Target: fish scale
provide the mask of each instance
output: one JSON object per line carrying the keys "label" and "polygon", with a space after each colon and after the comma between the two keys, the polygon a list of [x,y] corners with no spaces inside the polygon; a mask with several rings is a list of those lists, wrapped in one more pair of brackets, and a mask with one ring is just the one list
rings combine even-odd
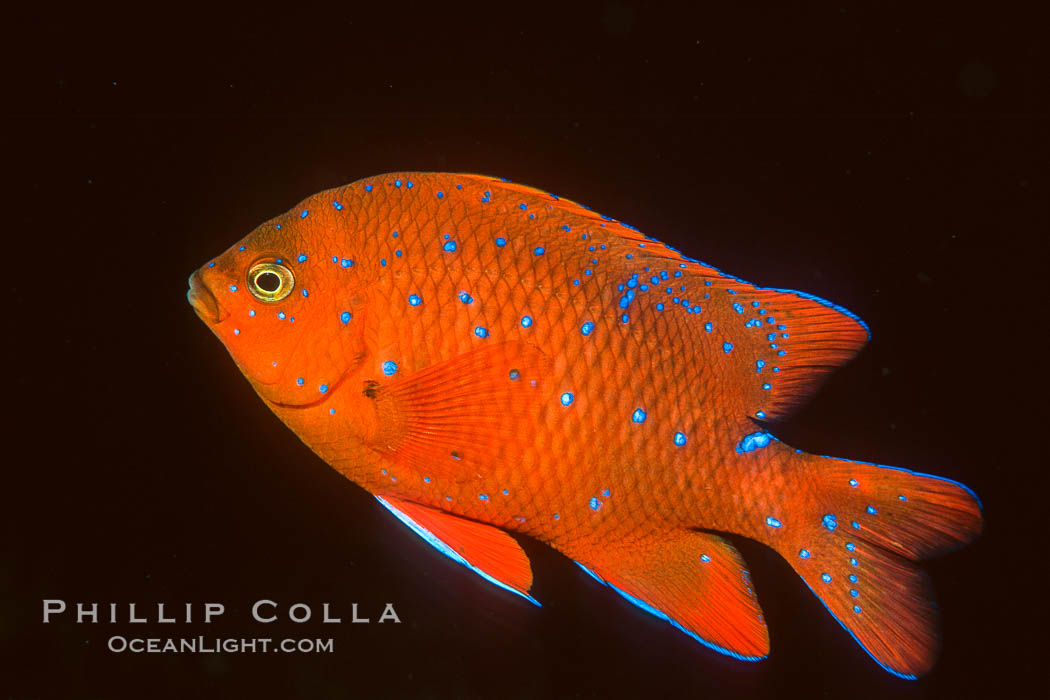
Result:
{"label": "fish scale", "polygon": [[[503,320],[503,326],[488,329],[492,336],[542,342],[550,347],[566,345],[574,355],[579,347],[586,345],[588,351],[636,362],[640,338],[653,336],[644,326],[665,330],[659,319],[640,321],[625,335],[614,325],[620,320],[615,317],[606,333],[598,333],[582,342],[570,315],[562,313],[557,302],[570,296],[563,289],[545,297],[544,290],[558,288],[549,265],[532,261],[539,243],[553,248],[557,242],[541,236],[523,236],[502,247],[464,244],[449,252],[447,274],[435,278],[433,288],[426,290],[436,298],[452,298],[460,287],[471,287],[471,294],[476,300],[470,308],[432,318],[436,328],[425,320],[418,324],[403,324],[404,305],[393,303],[381,315],[391,326],[384,335],[395,336],[399,327],[411,332],[402,342],[404,348],[418,347],[419,336],[433,334],[452,339],[470,338],[472,323],[490,324],[489,317]],[[507,525],[537,536],[550,535],[553,530],[568,531],[573,517],[589,517],[589,498],[566,499],[567,493],[599,494],[601,483],[612,485],[622,479],[616,466],[608,463],[606,472],[589,473],[589,483],[576,484],[575,469],[565,469],[558,480],[562,486],[549,495],[546,515],[528,511],[525,523],[514,522]],[[651,382],[608,387],[586,380],[595,376],[585,360],[566,364],[563,374],[555,367],[556,386],[576,387],[575,413],[600,417],[616,411],[615,400],[588,411],[583,403],[593,396],[619,396],[639,404],[656,405],[651,392],[642,392],[642,386],[653,386]],[[564,414],[553,401],[548,404],[556,407],[547,410],[543,420],[548,428],[538,431],[532,448],[541,473],[549,473],[554,465],[549,455],[565,455],[568,459],[556,460],[566,466],[595,461],[586,455],[586,446],[563,438],[576,431],[566,428]],[[454,496],[454,503],[465,503],[466,509],[459,511],[472,517],[485,517],[484,507],[474,502],[475,491],[498,491],[500,483],[517,485],[528,478],[517,474],[497,472],[489,478]],[[586,289],[598,290],[586,300],[600,319],[603,305],[613,295],[608,275],[598,274]],[[590,264],[582,244],[565,250],[553,249],[543,254],[565,266]],[[391,288],[378,294],[379,300],[407,299],[411,278],[390,279]],[[538,308],[538,327],[525,330],[514,327],[520,313]],[[493,279],[533,288],[533,294],[522,298],[512,291],[492,288]],[[495,240],[496,236],[489,221],[498,219],[480,219],[475,230],[475,240]],[[625,455],[647,454],[644,435],[621,448]],[[412,226],[401,226],[407,230],[402,235],[410,261],[415,257]],[[614,531],[620,523],[610,508],[599,522]],[[457,342],[438,350],[438,354],[454,355],[462,349]],[[481,279],[471,285],[467,279],[472,272],[483,272]],[[443,508],[442,499],[429,499],[428,503]],[[558,522],[549,517],[551,511],[562,515]],[[638,491],[627,488],[624,500]],[[551,226],[549,222],[537,219],[536,224]],[[497,305],[501,300],[515,300],[509,304]],[[609,346],[607,340],[610,336],[616,344]],[[634,519],[624,520],[629,527]],[[393,349],[392,354],[406,354]],[[485,249],[496,254],[485,255]],[[530,488],[529,493],[542,493]],[[662,511],[654,509],[654,517]]]}
{"label": "fish scale", "polygon": [[708,647],[747,661],[767,656],[769,635],[744,560],[731,544],[706,529],[748,536],[780,551],[841,624],[882,667],[908,679],[929,671],[937,650],[935,609],[925,597],[925,576],[912,562],[971,540],[981,527],[980,506],[972,492],[954,481],[889,467],[805,454],[776,440],[761,421],[783,417],[867,341],[867,326],[849,311],[806,293],[754,286],[569,200],[492,177],[445,173],[395,173],[320,193],[260,227],[191,277],[189,297],[198,314],[227,347],[261,398],[314,451],[436,548],[491,582],[533,602],[529,560],[507,531],[530,535],[568,555],[594,578]]}

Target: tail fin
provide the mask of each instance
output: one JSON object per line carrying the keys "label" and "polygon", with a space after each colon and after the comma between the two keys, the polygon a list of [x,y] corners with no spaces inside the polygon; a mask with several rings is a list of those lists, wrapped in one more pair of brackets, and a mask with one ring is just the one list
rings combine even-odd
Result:
{"label": "tail fin", "polygon": [[810,457],[815,463],[813,497],[808,500],[807,511],[792,517],[800,526],[796,536],[782,541],[781,552],[832,614],[885,670],[911,680],[930,671],[939,650],[936,610],[927,576],[911,562],[956,548],[973,539],[981,530],[980,502],[972,491],[957,482],[901,469],[839,459]]}

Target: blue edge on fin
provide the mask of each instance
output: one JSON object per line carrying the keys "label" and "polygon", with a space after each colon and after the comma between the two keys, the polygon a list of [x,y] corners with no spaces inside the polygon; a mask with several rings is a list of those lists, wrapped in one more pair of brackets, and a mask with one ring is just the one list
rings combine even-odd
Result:
{"label": "blue edge on fin", "polygon": [[441,540],[379,496],[375,496],[378,501],[397,518],[425,541],[447,557],[471,570],[487,581],[499,587],[523,598],[537,606],[542,607],[540,603],[529,595],[513,588],[493,577],[470,563]]}
{"label": "blue edge on fin", "polygon": [[847,626],[837,617],[804,578],[804,582],[814,595],[842,628],[852,637],[859,647],[883,669],[894,676],[910,681],[917,680],[917,676],[909,674],[903,674],[888,667],[875,657]]}
{"label": "blue edge on fin", "polygon": [[[964,484],[949,478],[918,472],[904,468],[878,464],[871,462],[834,457],[833,459],[903,472],[916,476],[934,479],[951,483],[961,488],[974,498],[980,508],[983,512],[983,505],[980,499],[974,491]],[[877,659],[843,622],[835,615],[805,579],[802,579],[825,608],[832,616],[850,635],[865,652],[884,670],[893,675],[906,680],[918,680],[916,675],[901,673],[890,668]]]}
{"label": "blue edge on fin", "polygon": [[618,594],[629,602],[650,614],[667,622],[696,641],[713,650],[739,660],[753,662],[762,660],[767,657],[741,655],[726,649],[706,640],[684,627],[661,611],[604,580],[581,563],[576,561],[577,566],[598,582],[613,589]]}
{"label": "blue edge on fin", "polygon": [[[870,328],[859,316],[848,309],[818,296],[796,290],[766,287],[759,286],[735,276],[724,272],[718,268],[705,262],[692,258],[664,242],[658,241],[671,250],[679,254],[684,259],[696,263],[714,270],[719,274],[741,283],[749,285],[761,290],[793,294],[816,302],[822,305],[833,309],[845,315],[854,320],[863,327],[870,341],[871,335]],[[645,236],[650,240],[657,240]]]}
{"label": "blue edge on fin", "polygon": [[970,495],[976,502],[980,510],[983,512],[983,503],[973,489],[962,483],[953,479],[936,475],[924,473],[900,467],[879,464],[865,461],[825,455],[821,455],[821,457],[832,459],[840,461],[878,467],[884,469],[899,471],[915,476],[947,482],[959,487]]}
{"label": "blue edge on fin", "polygon": [[[666,621],[692,638],[713,650],[744,661],[758,661],[765,657],[746,657],[724,649],[703,639],[686,629],[662,612],[607,582],[578,562],[575,562],[579,567],[598,582],[611,588],[631,603],[651,614]],[[851,637],[864,652],[882,669],[899,678],[910,681],[917,680],[918,676],[911,674],[904,674],[888,667],[875,657],[847,626],[831,610],[804,578],[804,583],[833,618]],[[972,496],[983,511],[983,506],[977,494],[966,485],[952,479],[892,466],[882,465],[870,462],[840,458],[835,459],[900,471],[917,476],[935,479],[948,482],[958,486]]]}

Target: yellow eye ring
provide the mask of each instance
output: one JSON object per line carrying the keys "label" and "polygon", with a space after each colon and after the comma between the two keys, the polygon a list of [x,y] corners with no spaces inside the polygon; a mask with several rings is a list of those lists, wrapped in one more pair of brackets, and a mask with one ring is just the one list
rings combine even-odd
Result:
{"label": "yellow eye ring", "polygon": [[290,269],[280,264],[273,262],[260,262],[251,267],[247,276],[247,285],[251,294],[259,300],[270,303],[278,302],[286,298],[292,291],[294,287],[294,277]]}

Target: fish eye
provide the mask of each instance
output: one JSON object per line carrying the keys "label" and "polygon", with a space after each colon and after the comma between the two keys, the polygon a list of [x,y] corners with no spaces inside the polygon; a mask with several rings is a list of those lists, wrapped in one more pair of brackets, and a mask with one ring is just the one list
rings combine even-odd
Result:
{"label": "fish eye", "polygon": [[248,289],[253,296],[265,302],[277,302],[282,300],[290,294],[294,287],[294,277],[290,269],[278,263],[272,262],[260,262],[251,267],[247,276]]}

